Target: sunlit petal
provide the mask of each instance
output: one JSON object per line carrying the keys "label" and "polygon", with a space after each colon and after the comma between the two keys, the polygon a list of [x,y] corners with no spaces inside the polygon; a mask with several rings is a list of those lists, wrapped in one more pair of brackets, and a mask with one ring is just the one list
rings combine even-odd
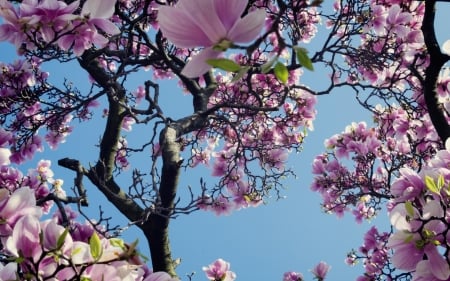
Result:
{"label": "sunlit petal", "polygon": [[172,7],[159,7],[158,18],[159,24],[164,36],[177,46],[184,48],[191,48],[201,46],[209,46],[213,44],[209,39],[207,35],[193,22],[191,18],[186,15],[181,9]]}
{"label": "sunlit petal", "polygon": [[206,63],[207,58],[208,59],[217,58],[220,54],[220,52],[215,51],[211,48],[205,48],[205,49],[201,51],[198,55],[192,57],[192,58],[186,65],[182,71],[183,75],[189,78],[195,78],[200,76],[207,72],[211,67],[210,65]]}
{"label": "sunlit petal", "polygon": [[228,39],[234,42],[239,43],[246,43],[251,41],[255,39],[259,34],[263,28],[266,16],[266,12],[261,9],[253,11],[244,17],[238,20],[231,30],[229,31],[228,35]]}

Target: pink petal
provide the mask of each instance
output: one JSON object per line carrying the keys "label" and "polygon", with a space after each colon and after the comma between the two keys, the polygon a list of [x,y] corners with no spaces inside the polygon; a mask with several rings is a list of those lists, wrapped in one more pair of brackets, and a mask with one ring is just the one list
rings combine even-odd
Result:
{"label": "pink petal", "polygon": [[171,276],[168,273],[160,271],[161,272],[155,272],[151,274],[150,275],[149,277],[145,278],[145,281],[169,281],[173,280]]}
{"label": "pink petal", "polygon": [[160,28],[164,36],[177,46],[183,48],[190,48],[202,46],[210,46],[214,43],[211,42],[206,34],[193,22],[191,18],[186,15],[182,10],[176,7],[167,7],[163,6],[159,8],[158,17]]}
{"label": "pink petal", "polygon": [[114,24],[111,21],[99,18],[95,19],[90,20],[90,23],[94,24],[94,25],[102,30],[107,33],[113,35],[119,34],[120,32],[119,28]]}
{"label": "pink petal", "polygon": [[83,6],[81,13],[81,15],[89,15],[90,19],[97,18],[110,19],[113,14],[114,13],[116,0],[87,0]]}
{"label": "pink petal", "polygon": [[66,36],[62,36],[57,42],[59,47],[64,50],[69,50],[71,47],[74,41],[74,36],[70,35],[64,35]]}
{"label": "pink petal", "polygon": [[233,27],[228,33],[227,38],[233,42],[240,43],[245,43],[249,42],[253,40],[258,36],[262,29],[265,23],[266,13],[263,9],[259,9],[249,13],[243,18],[239,19]]}
{"label": "pink petal", "polygon": [[220,0],[215,0],[215,9],[220,19],[226,30],[230,30],[233,26],[240,18],[246,7],[249,1],[241,0],[228,0],[224,1]]}
{"label": "pink petal", "polygon": [[425,246],[425,252],[429,261],[430,269],[433,275],[440,280],[447,280],[450,276],[450,268],[447,262],[444,258],[438,251],[437,247],[432,244],[429,244]]}
{"label": "pink petal", "polygon": [[[215,6],[215,0],[184,0],[177,3],[179,9],[183,10],[186,16],[190,17],[191,21],[198,26],[209,39],[213,44],[218,43],[222,40],[226,38],[227,31],[221,21],[217,13]],[[190,35],[192,32],[190,33],[186,33]],[[231,15],[232,17],[235,15]]]}
{"label": "pink petal", "polygon": [[209,64],[207,64],[205,60],[219,57],[219,56],[221,52],[214,51],[212,48],[206,48],[199,52],[200,53],[193,57],[192,58],[185,66],[181,73],[185,76],[189,78],[194,78],[198,77],[202,75],[212,68]]}

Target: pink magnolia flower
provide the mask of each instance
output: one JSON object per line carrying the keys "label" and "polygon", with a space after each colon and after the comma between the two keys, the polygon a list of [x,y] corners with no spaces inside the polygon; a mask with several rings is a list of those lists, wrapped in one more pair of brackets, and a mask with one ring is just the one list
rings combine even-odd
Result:
{"label": "pink magnolia flower", "polygon": [[68,22],[76,18],[76,15],[73,14],[79,5],[79,1],[75,1],[68,5],[62,1],[52,0],[38,1],[26,1],[22,2],[21,7],[21,12],[39,18],[39,31],[42,38],[45,42],[49,42],[55,39],[55,32],[60,32],[69,26]]}
{"label": "pink magnolia flower", "polygon": [[215,261],[207,267],[203,267],[203,270],[209,280],[234,281],[236,277],[235,273],[229,270],[230,268],[230,264],[222,259],[218,259]]}
{"label": "pink magnolia flower", "polygon": [[297,272],[289,271],[290,272],[285,272],[283,276],[283,281],[304,281],[303,276],[302,274]]}
{"label": "pink magnolia flower", "polygon": [[42,253],[42,249],[40,243],[40,235],[41,229],[39,221],[35,216],[31,215],[25,215],[19,219],[14,228],[12,234],[6,241],[5,247],[7,251],[16,257],[20,257],[29,258],[36,262],[37,262]]}
{"label": "pink magnolia flower", "polygon": [[331,267],[326,263],[322,261],[314,267],[311,271],[316,278],[320,281],[325,279],[326,275],[327,274]]}
{"label": "pink magnolia flower", "polygon": [[209,70],[212,67],[206,63],[207,59],[217,58],[224,51],[234,43],[246,43],[255,39],[261,31],[264,25],[266,14],[264,10],[260,9],[250,12],[245,16],[241,18],[242,14],[247,7],[248,1],[242,0],[180,0],[175,7],[162,6],[159,8],[158,19],[160,27],[164,35],[177,46],[182,48],[205,47],[200,53],[195,56],[187,63],[182,72],[186,77],[193,78],[200,76]]}
{"label": "pink magnolia flower", "polygon": [[0,220],[3,222],[0,226],[0,235],[5,237],[11,235],[14,227],[19,219],[25,215],[39,217],[42,215],[42,209],[36,206],[36,201],[34,191],[27,187],[23,187],[16,190],[13,194],[9,196],[8,191],[4,189],[0,193]]}
{"label": "pink magnolia flower", "polygon": [[62,49],[67,50],[73,46],[73,50],[76,56],[81,56],[83,52],[91,46],[91,44],[96,44],[103,46],[108,43],[108,39],[98,32],[97,28],[101,29],[105,32],[112,35],[118,34],[120,31],[109,19],[113,16],[116,0],[87,0],[83,5],[81,13],[82,18],[74,21],[74,26],[80,25],[76,30],[76,31],[61,37],[58,41],[58,44]]}

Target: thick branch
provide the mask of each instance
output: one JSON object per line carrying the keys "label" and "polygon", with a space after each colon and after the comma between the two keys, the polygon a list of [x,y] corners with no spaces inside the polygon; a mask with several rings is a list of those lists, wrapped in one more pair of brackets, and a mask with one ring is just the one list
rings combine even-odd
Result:
{"label": "thick branch", "polygon": [[425,79],[423,85],[424,96],[429,114],[432,122],[441,140],[444,142],[450,137],[450,127],[446,119],[444,112],[438,102],[438,96],[436,90],[438,78],[442,67],[450,58],[448,55],[442,53],[436,38],[434,25],[435,13],[435,1],[425,1],[425,13],[422,25],[422,30],[430,59],[430,63],[425,72]]}
{"label": "thick branch", "polygon": [[169,239],[169,224],[176,196],[180,171],[182,160],[180,156],[180,147],[179,138],[180,136],[201,128],[206,124],[207,117],[201,114],[193,114],[195,115],[178,120],[173,123],[168,125],[160,134],[160,143],[162,151],[162,157],[163,163],[160,186],[159,187],[159,208],[164,210],[157,214],[151,214],[149,220],[141,226],[149,242],[151,253],[153,268],[154,271],[163,271],[168,272],[171,276],[176,276],[176,274],[171,253]]}
{"label": "thick branch", "polygon": [[114,81],[113,77],[105,71],[103,67],[99,64],[98,60],[94,57],[92,52],[86,51],[79,60],[80,64],[107,93],[109,106],[106,126],[103,135],[100,146],[100,151],[99,160],[96,167],[96,172],[107,180],[111,179],[114,176],[112,175],[115,165],[115,159],[117,151],[117,147],[119,142],[123,117],[122,113],[126,110],[120,104],[124,102],[125,96],[125,90],[118,82]]}
{"label": "thick branch", "polygon": [[[161,132],[160,141],[162,152],[163,165],[159,193],[159,202],[162,212],[157,214],[152,214],[149,221],[152,223],[152,227],[148,229],[149,231],[144,231],[149,242],[151,253],[153,268],[154,271],[163,271],[168,272],[171,276],[176,276],[175,269],[173,265],[173,260],[171,254],[169,239],[169,223],[171,212],[174,206],[174,201],[178,184],[181,160],[180,155],[180,145],[177,140],[177,131],[173,128],[169,126]],[[142,226],[147,229],[147,224]]]}
{"label": "thick branch", "polygon": [[126,194],[113,180],[106,182],[101,178],[98,175],[94,167],[88,170],[81,166],[78,160],[65,158],[59,160],[58,163],[61,166],[76,172],[81,173],[89,178],[92,183],[99,188],[99,189],[116,208],[122,213],[131,221],[137,221],[141,220],[144,214],[144,210],[138,205],[130,198]]}

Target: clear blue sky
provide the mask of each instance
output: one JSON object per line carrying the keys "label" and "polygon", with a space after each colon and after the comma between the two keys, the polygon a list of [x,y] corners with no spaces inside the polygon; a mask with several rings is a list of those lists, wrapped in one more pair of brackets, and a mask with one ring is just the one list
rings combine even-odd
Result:
{"label": "clear blue sky", "polygon": [[[311,173],[311,163],[314,157],[323,151],[323,141],[332,135],[340,132],[352,121],[370,121],[370,115],[359,108],[351,92],[341,91],[328,96],[319,97],[317,120],[314,124],[315,130],[308,135],[302,154],[291,156],[289,164],[297,173],[298,179],[291,178],[285,181],[285,191],[286,199],[278,201],[270,200],[270,204],[256,208],[251,208],[235,212],[230,216],[218,217],[211,213],[199,212],[172,220],[170,237],[174,258],[181,258],[182,262],[178,269],[180,276],[196,271],[195,280],[205,280],[201,267],[207,265],[217,258],[222,258],[230,262],[233,270],[237,273],[237,280],[249,281],[256,280],[281,280],[284,272],[291,270],[303,272],[307,280],[313,280],[308,270],[321,260],[325,261],[332,266],[328,280],[354,280],[363,270],[360,264],[353,268],[345,265],[344,260],[347,252],[360,246],[363,234],[374,224],[386,224],[386,214],[381,214],[378,219],[370,223],[356,224],[349,214],[340,220],[332,215],[323,214],[319,207],[320,200],[319,195],[311,192],[309,188],[312,180]],[[96,114],[97,121],[76,126],[74,132],[58,150],[52,152],[47,146],[45,153],[37,155],[29,165],[33,166],[41,158],[52,160],[55,176],[64,179],[66,190],[72,186],[73,174],[57,166],[57,160],[64,157],[77,157],[86,165],[95,161],[98,152],[94,146],[98,141],[101,133],[98,128],[104,123],[100,112]],[[191,104],[189,97],[184,95],[176,85],[173,83],[164,85],[161,90],[161,99],[168,104],[178,101],[172,108],[174,112],[183,112],[183,104]],[[97,204],[101,202],[104,210],[121,224],[127,223],[95,190],[93,186],[86,182],[90,199],[92,214],[97,215]],[[47,68],[51,73],[54,83],[61,82],[63,76],[75,79],[77,83],[87,84],[87,75],[81,72],[75,73],[73,68],[52,65]],[[446,9],[439,13],[437,26],[440,32],[439,39],[441,43],[450,37],[444,15],[450,15],[450,3],[439,5]],[[180,189],[198,185],[198,176],[209,177],[205,169],[195,173],[183,174],[180,183]],[[141,251],[147,252],[146,241],[135,228],[125,232],[125,239],[131,241],[139,237]],[[310,79],[312,84],[320,85],[322,79],[328,79],[327,73],[316,73]],[[1,48],[0,60],[12,61],[6,46],[2,43]],[[137,164],[132,162],[133,167],[149,168],[150,163],[143,161]],[[144,81],[135,80],[132,90]],[[135,130],[150,130],[150,128],[135,127]]]}

